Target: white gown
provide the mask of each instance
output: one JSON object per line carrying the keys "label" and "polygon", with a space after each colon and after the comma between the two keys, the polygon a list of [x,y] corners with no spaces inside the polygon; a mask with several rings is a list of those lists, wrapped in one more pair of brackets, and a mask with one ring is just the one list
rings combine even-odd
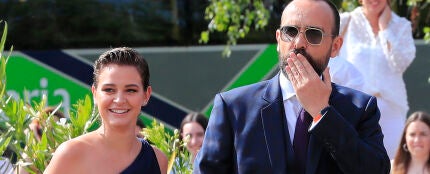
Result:
{"label": "white gown", "polygon": [[[380,31],[377,36],[373,33],[371,27],[364,14],[360,6],[351,12],[346,12],[341,14],[341,19],[340,34],[344,30],[347,22],[350,17],[350,20],[344,36],[344,41],[338,57],[348,60],[352,64],[361,72],[364,80],[362,91],[375,96],[381,95],[377,99],[378,106],[381,112],[381,118],[380,123],[384,136],[384,144],[390,158],[394,157],[396,148],[400,142],[401,134],[407,114],[409,108],[407,98],[406,88],[403,78],[403,74],[415,57],[416,48],[415,47],[411,29],[411,23],[406,19],[400,17],[392,12],[392,17],[387,29]],[[389,42],[391,49],[387,46]]]}

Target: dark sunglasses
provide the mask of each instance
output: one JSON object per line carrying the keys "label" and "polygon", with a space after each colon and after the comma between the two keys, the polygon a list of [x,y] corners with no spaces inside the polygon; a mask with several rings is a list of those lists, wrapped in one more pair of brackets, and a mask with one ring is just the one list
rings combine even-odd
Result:
{"label": "dark sunglasses", "polygon": [[[306,27],[304,33],[305,38],[307,42],[311,45],[320,45],[324,36],[332,36],[334,35],[324,34],[324,33],[321,29],[312,27]],[[298,38],[299,33],[302,33],[298,27],[296,26],[284,26],[279,29],[281,32],[281,39],[286,42],[290,42],[294,40],[297,36]]]}

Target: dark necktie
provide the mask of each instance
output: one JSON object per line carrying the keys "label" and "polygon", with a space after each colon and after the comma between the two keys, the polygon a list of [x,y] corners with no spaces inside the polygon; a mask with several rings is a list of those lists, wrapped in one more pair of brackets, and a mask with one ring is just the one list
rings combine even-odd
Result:
{"label": "dark necktie", "polygon": [[304,174],[305,172],[305,168],[307,152],[308,143],[309,139],[309,135],[308,130],[312,120],[311,116],[303,109],[301,109],[296,123],[293,144],[295,158],[297,171],[297,174]]}

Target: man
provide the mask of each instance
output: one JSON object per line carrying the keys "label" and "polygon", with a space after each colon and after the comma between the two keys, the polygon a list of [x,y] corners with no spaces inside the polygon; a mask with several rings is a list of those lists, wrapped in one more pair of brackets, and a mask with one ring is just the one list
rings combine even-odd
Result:
{"label": "man", "polygon": [[[327,65],[330,57],[334,57],[338,52],[342,44],[342,39],[339,35],[339,15],[336,8],[330,1],[320,0],[293,0],[283,11],[280,28],[276,32],[281,72],[270,80],[239,88],[216,95],[213,108],[202,147],[196,158],[194,166],[194,173],[268,173],[309,174],[322,173],[333,174],[340,173],[355,174],[389,173],[390,167],[390,162],[383,145],[383,135],[378,123],[380,115],[375,98],[358,91],[331,83]],[[313,119],[310,127],[306,126],[307,119]]]}

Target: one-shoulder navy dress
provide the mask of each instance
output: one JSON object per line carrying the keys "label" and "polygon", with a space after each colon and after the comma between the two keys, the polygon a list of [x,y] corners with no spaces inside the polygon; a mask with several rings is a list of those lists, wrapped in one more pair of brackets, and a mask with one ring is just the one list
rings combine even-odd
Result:
{"label": "one-shoulder navy dress", "polygon": [[140,152],[136,158],[131,165],[127,167],[124,171],[121,172],[121,174],[139,174],[143,173],[148,174],[161,174],[159,165],[154,151],[152,147],[146,140],[140,139],[139,139],[142,143],[142,147]]}

